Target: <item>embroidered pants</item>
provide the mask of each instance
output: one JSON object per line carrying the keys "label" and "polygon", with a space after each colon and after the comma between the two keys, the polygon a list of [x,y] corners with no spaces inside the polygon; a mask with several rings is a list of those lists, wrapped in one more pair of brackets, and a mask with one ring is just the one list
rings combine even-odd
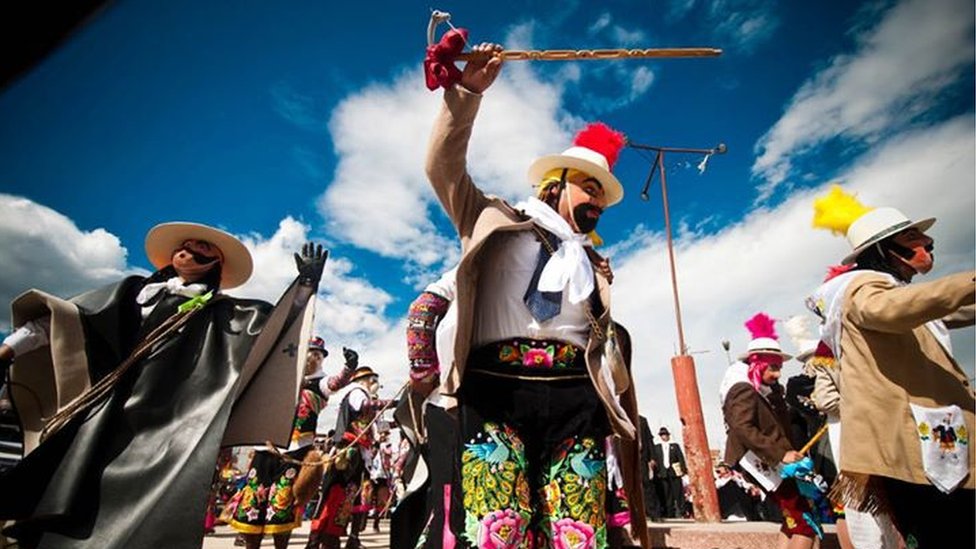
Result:
{"label": "embroidered pants", "polygon": [[443,499],[449,508],[450,534],[430,529],[427,537],[436,548],[449,544],[452,537],[461,546],[482,548],[583,547],[605,547],[607,534],[607,506],[613,495],[608,492],[604,442],[610,431],[603,406],[584,370],[574,367],[558,369],[520,368],[500,368],[494,363],[483,369],[470,363],[460,395],[460,437],[456,446],[454,494]]}

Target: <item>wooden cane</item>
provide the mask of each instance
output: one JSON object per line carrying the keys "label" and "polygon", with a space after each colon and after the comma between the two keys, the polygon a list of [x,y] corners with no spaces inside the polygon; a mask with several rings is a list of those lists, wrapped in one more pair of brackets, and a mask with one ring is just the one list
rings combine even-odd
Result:
{"label": "wooden cane", "polygon": [[799,451],[800,454],[806,454],[812,447],[828,430],[828,425],[825,423],[818,431]]}
{"label": "wooden cane", "polygon": [[[620,48],[608,49],[582,49],[578,50],[562,49],[536,50],[503,50],[493,54],[505,61],[537,61],[603,60],[618,59],[666,58],[689,58],[716,57],[722,55],[722,50],[718,48],[702,47],[691,47],[687,48],[657,48],[635,49]],[[466,61],[489,55],[489,53],[471,52],[465,52],[458,55],[457,59]]]}

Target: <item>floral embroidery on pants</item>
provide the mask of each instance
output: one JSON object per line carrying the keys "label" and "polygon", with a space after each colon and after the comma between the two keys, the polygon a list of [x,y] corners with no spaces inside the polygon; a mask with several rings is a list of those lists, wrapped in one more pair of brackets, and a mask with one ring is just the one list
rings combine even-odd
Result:
{"label": "floral embroidery on pants", "polygon": [[606,546],[606,521],[607,485],[606,462],[601,443],[590,437],[578,438],[574,437],[563,441],[555,450],[542,489],[545,515],[542,519],[544,525],[548,523],[549,528],[541,528],[540,534],[547,539],[543,540],[546,545],[559,549],[578,549],[601,548]]}
{"label": "floral embroidery on pants", "polygon": [[465,531],[463,535],[468,542],[479,548],[496,549],[522,547],[528,547],[526,534],[531,513],[530,495],[523,444],[514,430],[507,426],[489,422],[484,425],[484,429],[471,440],[467,441],[462,456],[462,487],[465,512]]}
{"label": "floral embroidery on pants", "polygon": [[515,431],[507,426],[488,422],[480,433],[466,443],[462,458],[462,484],[465,515],[465,541],[480,549],[496,549],[550,547],[561,549],[598,549],[606,547],[606,522],[607,482],[605,458],[601,444],[589,437],[567,439],[554,448],[551,460],[543,467],[541,477],[536,484],[542,505],[533,512],[524,446]]}

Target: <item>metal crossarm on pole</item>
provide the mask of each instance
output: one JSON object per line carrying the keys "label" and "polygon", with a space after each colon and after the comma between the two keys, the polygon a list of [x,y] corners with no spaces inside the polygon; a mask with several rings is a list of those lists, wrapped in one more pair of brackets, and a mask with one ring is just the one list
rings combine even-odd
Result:
{"label": "metal crossarm on pole", "polygon": [[641,193],[642,200],[649,200],[648,190],[656,172],[660,177],[663,209],[675,315],[679,344],[677,356],[672,357],[671,363],[679,415],[681,422],[693,497],[695,519],[700,522],[721,522],[721,516],[714,479],[694,361],[688,350],[684,337],[678,288],[667,187],[665,164],[665,152],[709,155],[726,153],[727,149],[723,143],[711,149],[664,147],[645,145],[629,142],[628,146],[634,149],[652,151],[656,153],[653,165]]}

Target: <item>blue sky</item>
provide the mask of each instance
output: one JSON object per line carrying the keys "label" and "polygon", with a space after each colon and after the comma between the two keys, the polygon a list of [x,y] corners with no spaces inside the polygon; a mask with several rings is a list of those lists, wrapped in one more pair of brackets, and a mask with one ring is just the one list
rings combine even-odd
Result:
{"label": "blue sky", "polygon": [[[124,0],[113,3],[35,68],[0,94],[0,301],[34,285],[64,296],[148,267],[141,245],[146,231],[160,221],[187,220],[212,224],[244,237],[254,253],[260,274],[239,293],[274,300],[293,272],[289,254],[305,237],[325,241],[333,253],[319,301],[317,324],[334,346],[355,345],[388,376],[391,389],[404,380],[402,316],[420,287],[457,258],[455,236],[423,179],[424,147],[440,94],[426,91],[420,70],[430,3],[407,1],[336,5],[323,2],[156,2]],[[559,48],[713,46],[726,52],[718,59],[560,63],[508,63],[498,84],[486,94],[468,159],[477,182],[491,191],[516,200],[529,192],[523,173],[534,156],[561,151],[585,121],[602,119],[639,144],[707,148],[724,141],[730,152],[711,159],[704,175],[695,170],[699,157],[670,155],[667,159],[687,339],[696,356],[711,438],[721,437],[714,396],[726,360],[717,343],[728,338],[740,349],[747,338],[741,322],[760,309],[782,319],[803,314],[802,297],[818,283],[823,267],[846,254],[845,240],[809,228],[810,202],[830,181],[839,181],[870,205],[894,205],[914,217],[939,215],[935,231],[940,273],[972,267],[974,254],[973,5],[965,0],[803,3],[756,0],[676,0],[647,2],[519,2],[500,7],[452,1],[433,6],[452,13],[454,25],[469,28],[472,41],[498,41],[509,47]],[[623,152],[617,171],[628,195],[599,224],[618,274],[616,317],[637,332],[641,409],[657,423],[676,423],[668,362],[676,340],[662,239],[663,221],[657,183],[647,203],[637,198],[651,162],[633,150]],[[962,333],[960,360],[972,375],[972,330]],[[9,316],[2,314],[0,329],[9,329]]]}

